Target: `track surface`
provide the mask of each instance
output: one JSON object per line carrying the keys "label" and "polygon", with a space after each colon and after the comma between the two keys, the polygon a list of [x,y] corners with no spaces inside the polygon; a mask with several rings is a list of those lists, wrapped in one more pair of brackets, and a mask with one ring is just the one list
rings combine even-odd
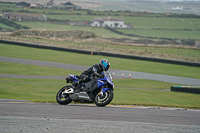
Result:
{"label": "track surface", "polygon": [[[200,79],[187,78],[181,77],[164,75],[158,74],[154,74],[139,72],[130,71],[113,69],[109,69],[109,73],[115,73],[115,77],[113,78],[120,78],[123,72],[125,76],[124,77],[128,78],[130,73],[132,76],[131,78],[147,79],[173,83],[179,84],[190,85],[200,86]],[[4,57],[0,56],[0,61],[7,62],[19,63],[24,64],[34,65],[51,67],[68,69],[75,70],[83,71],[87,69],[90,66],[85,66],[68,64],[51,62],[43,61],[32,60],[15,58],[8,57]],[[63,79],[66,77],[60,76],[32,76],[16,75],[0,74],[0,77],[7,77],[26,78],[48,78],[55,79],[53,78],[59,79]]]}
{"label": "track surface", "polygon": [[134,132],[139,133],[143,132],[166,133],[172,132],[181,133],[195,133],[200,132],[200,111],[198,110],[168,109],[145,108],[127,107],[112,106],[102,107],[97,107],[93,105],[75,105],[77,104],[62,105],[50,103],[27,103],[23,101],[16,100],[12,100],[0,99],[0,132],[53,132],[109,132],[113,133],[120,132],[132,133]]}

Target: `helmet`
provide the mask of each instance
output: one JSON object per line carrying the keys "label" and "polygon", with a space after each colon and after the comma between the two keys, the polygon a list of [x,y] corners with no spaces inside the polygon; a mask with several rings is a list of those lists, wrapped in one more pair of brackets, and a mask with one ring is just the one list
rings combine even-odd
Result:
{"label": "helmet", "polygon": [[99,65],[103,70],[107,71],[108,70],[110,66],[110,62],[106,59],[101,59],[99,63]]}

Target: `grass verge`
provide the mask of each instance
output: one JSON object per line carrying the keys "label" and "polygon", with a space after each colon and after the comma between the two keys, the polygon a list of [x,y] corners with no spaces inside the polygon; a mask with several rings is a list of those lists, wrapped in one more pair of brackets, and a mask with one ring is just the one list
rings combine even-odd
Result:
{"label": "grass verge", "polygon": [[[182,93],[166,91],[154,90],[149,90],[131,89],[115,88],[114,93],[114,98],[111,104],[116,105],[138,105],[153,106],[174,107],[189,108],[193,108],[200,109],[200,95],[196,94]],[[65,85],[66,85],[64,80],[41,79],[26,79],[4,78],[0,78],[0,98],[13,99],[30,100],[33,102],[56,102],[55,97],[59,89]],[[141,87],[145,87],[148,86],[154,82],[147,82],[147,80],[143,80],[141,79],[139,80],[135,80],[135,82],[132,82],[132,87],[135,87],[135,84],[138,88],[137,84],[141,84],[140,88]],[[118,80],[120,79],[113,81],[118,83],[119,86],[124,86],[123,81],[125,80]],[[165,83],[159,82],[161,83],[156,85],[161,86],[163,85],[161,84],[167,84]]]}
{"label": "grass verge", "polygon": [[30,65],[15,63],[1,62],[0,60],[0,73],[2,74],[6,74],[23,75],[28,75],[45,76],[67,76],[69,74],[79,75],[82,72],[80,71],[70,70],[66,68],[67,69],[56,68],[48,67],[38,66]]}
{"label": "grass verge", "polygon": [[[150,80],[142,79],[131,79],[128,78],[124,79],[114,79],[114,83],[116,87],[121,88],[119,87],[123,88],[121,87],[130,88],[139,88],[144,89],[142,88],[146,89],[144,88],[155,89],[170,89],[170,87],[175,85],[174,83],[163,82],[159,81]],[[176,84],[177,86],[181,86],[182,85],[178,85]]]}
{"label": "grass verge", "polygon": [[200,109],[200,95],[198,94],[180,93],[182,92],[176,93],[178,92],[165,91],[147,90],[142,90],[120,89],[115,89],[115,97],[111,104],[115,104],[126,105],[128,104],[131,105],[135,105],[154,106],[172,107],[189,108],[196,108]]}

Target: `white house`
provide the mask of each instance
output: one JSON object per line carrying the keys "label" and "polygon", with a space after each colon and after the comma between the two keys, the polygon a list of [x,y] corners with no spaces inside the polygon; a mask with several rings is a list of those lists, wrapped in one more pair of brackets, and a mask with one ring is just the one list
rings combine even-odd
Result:
{"label": "white house", "polygon": [[107,26],[113,28],[127,28],[129,27],[125,24],[123,19],[119,19],[113,18],[107,17],[109,18],[94,18],[94,21],[93,19],[90,25],[93,27],[103,27]]}
{"label": "white house", "polygon": [[174,10],[183,10],[182,6],[179,7],[179,6],[171,8]]}

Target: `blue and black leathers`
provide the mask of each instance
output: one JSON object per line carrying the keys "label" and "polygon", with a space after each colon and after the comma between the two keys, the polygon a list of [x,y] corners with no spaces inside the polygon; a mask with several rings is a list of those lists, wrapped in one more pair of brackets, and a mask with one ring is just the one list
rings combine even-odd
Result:
{"label": "blue and black leathers", "polygon": [[92,66],[80,74],[82,75],[78,76],[80,77],[80,79],[77,83],[76,81],[76,85],[83,83],[81,82],[86,82],[90,80],[90,77],[93,73],[95,76],[99,76],[103,70],[99,65],[100,64],[96,64]]}

